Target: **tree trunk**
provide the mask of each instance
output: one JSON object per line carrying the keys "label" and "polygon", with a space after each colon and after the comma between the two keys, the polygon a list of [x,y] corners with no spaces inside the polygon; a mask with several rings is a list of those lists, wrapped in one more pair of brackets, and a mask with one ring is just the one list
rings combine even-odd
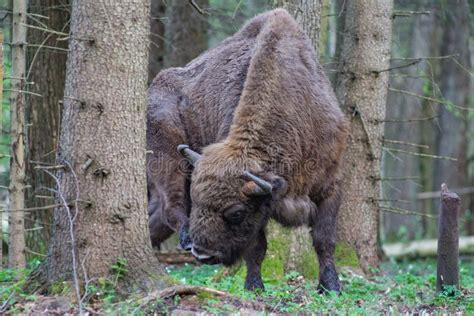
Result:
{"label": "tree trunk", "polygon": [[25,141],[24,137],[25,119],[25,95],[22,91],[27,89],[25,80],[26,74],[26,25],[27,0],[17,0],[13,2],[12,50],[12,65],[11,76],[12,80],[11,103],[11,143],[10,182],[9,242],[9,268],[25,268],[25,243],[24,206],[25,168]]}
{"label": "tree trunk", "polygon": [[164,0],[155,0],[151,2],[151,9],[150,13],[151,17],[150,24],[150,42],[148,74],[148,84],[150,84],[155,77],[163,67],[165,52],[165,24],[162,20],[165,18],[166,4]]}
{"label": "tree trunk", "polygon": [[163,272],[153,254],[148,229],[146,205],[145,142],[145,123],[149,20],[149,0],[137,0],[129,2],[115,1],[73,0],[71,26],[61,133],[57,164],[59,169],[56,175],[57,202],[63,205],[54,211],[54,232],[46,259],[38,277],[40,281],[47,279],[47,286],[59,281],[73,281],[97,278],[118,277],[112,266],[122,265],[127,271],[119,279],[121,285],[127,287],[154,288],[164,286]]}
{"label": "tree trunk", "polygon": [[[207,16],[199,13],[188,1],[180,0],[182,1],[173,1],[168,3],[166,11],[166,15],[168,18],[168,22],[165,26],[166,41],[166,49],[165,67],[172,67],[183,66],[203,52],[208,48],[208,40],[207,31],[208,27]],[[199,8],[204,9],[208,6],[208,0],[196,0],[195,2]]]}
{"label": "tree trunk", "polygon": [[[26,193],[26,204],[28,208],[36,208],[54,204],[53,194],[44,188],[54,188],[54,180],[44,172],[36,168],[40,165],[54,165],[59,135],[61,112],[60,102],[63,98],[67,55],[67,41],[57,41],[62,36],[35,29],[31,29],[28,33],[28,43],[31,47],[28,51],[29,74],[28,81],[35,83],[29,86],[29,91],[42,95],[42,97],[31,95],[27,96],[28,148],[28,155],[26,171],[29,187]],[[41,20],[41,26],[54,30],[67,33],[69,28],[70,8],[63,6],[66,1],[56,0],[30,0],[29,13],[40,14],[49,18]],[[27,229],[43,228],[27,232],[26,247],[40,254],[46,253],[51,234],[52,210],[32,211],[26,214],[28,220],[25,223]],[[38,25],[34,19],[29,19],[29,24]]]}
{"label": "tree trunk", "polygon": [[[0,266],[7,263],[8,239],[8,231],[5,226],[5,225],[8,220],[8,199],[9,193],[8,189],[9,181],[9,175],[7,171],[7,166],[3,164],[0,175],[0,182],[3,186],[0,192],[0,199],[3,203],[3,205],[0,209],[1,210],[0,217],[0,240],[2,251],[0,263]],[[10,77],[11,67],[11,45],[4,45],[1,51],[2,59],[1,69],[2,69],[1,83],[2,87],[1,97],[2,104],[10,104],[10,100],[11,80],[3,80],[6,78]],[[0,14],[0,25],[1,29],[2,43],[12,43],[11,35],[12,16],[9,12],[12,10],[11,1],[4,0],[0,0],[0,7],[4,10],[3,14]],[[4,122],[2,119],[2,132],[1,130],[2,135],[7,134],[6,128],[3,124]],[[5,145],[4,151],[8,151],[11,145],[6,143]]]}
{"label": "tree trunk", "polygon": [[361,266],[366,273],[370,272],[370,267],[378,267],[377,239],[379,218],[380,178],[382,143],[388,82],[388,69],[390,64],[391,31],[393,4],[393,0],[346,1],[347,8],[345,26],[345,36],[342,46],[336,92],[339,100],[351,123],[350,133],[347,152],[344,160],[345,175],[343,192],[344,196],[338,218],[338,238],[355,247]]}
{"label": "tree trunk", "polygon": [[276,7],[281,7],[287,10],[295,19],[312,41],[316,52],[316,56],[319,57],[320,30],[321,28],[321,18],[322,0],[275,0],[274,5]]}

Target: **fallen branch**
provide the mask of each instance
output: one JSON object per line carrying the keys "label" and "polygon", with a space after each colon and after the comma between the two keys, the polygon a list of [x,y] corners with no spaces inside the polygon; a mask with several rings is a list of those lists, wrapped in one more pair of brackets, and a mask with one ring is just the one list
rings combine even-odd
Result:
{"label": "fallen branch", "polygon": [[182,296],[197,295],[201,293],[205,293],[220,297],[221,298],[229,300],[233,304],[242,307],[259,311],[271,311],[271,307],[259,302],[253,301],[245,301],[233,296],[226,292],[200,286],[184,285],[179,285],[166,288],[162,290],[158,290],[151,293],[146,297],[145,296],[143,303],[131,314],[135,314],[139,310],[152,302],[156,302],[157,299],[168,299],[172,298],[176,296]]}
{"label": "fallen branch", "polygon": [[[407,257],[428,257],[437,256],[437,239],[427,239],[425,240],[414,241],[403,243],[404,242],[386,244],[382,246],[384,251],[387,256],[396,258]],[[459,238],[459,252],[462,254],[474,254],[474,236],[465,236]]]}
{"label": "fallen branch", "polygon": [[157,256],[160,263],[171,264],[197,263],[196,262],[196,261],[192,254],[188,252],[157,252],[156,255]]}
{"label": "fallen branch", "polygon": [[164,299],[176,296],[177,295],[183,296],[186,295],[196,295],[203,292],[206,293],[222,297],[231,297],[231,295],[225,292],[213,289],[200,286],[184,285],[178,285],[180,286],[175,286],[167,288],[161,290],[156,293],[156,297]]}

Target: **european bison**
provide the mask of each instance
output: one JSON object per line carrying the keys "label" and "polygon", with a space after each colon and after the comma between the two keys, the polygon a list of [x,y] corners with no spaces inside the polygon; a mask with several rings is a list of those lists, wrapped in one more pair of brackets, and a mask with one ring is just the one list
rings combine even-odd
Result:
{"label": "european bison", "polygon": [[[340,176],[339,167],[347,136],[347,124],[328,81],[316,58],[310,41],[286,11],[278,9],[256,16],[236,34],[194,60],[183,68],[171,68],[160,73],[150,87],[147,132],[148,148],[153,151],[148,160],[148,180],[150,227],[153,243],[156,247],[174,231],[180,232],[181,247],[189,249],[198,260],[208,264],[222,263],[228,266],[243,256],[247,266],[246,289],[264,288],[260,273],[260,267],[266,252],[265,226],[271,218],[286,226],[310,225],[320,267],[320,289],[341,291],[334,263],[336,216],[340,200],[339,188]],[[180,143],[179,150],[191,164],[182,161],[176,148]]]}

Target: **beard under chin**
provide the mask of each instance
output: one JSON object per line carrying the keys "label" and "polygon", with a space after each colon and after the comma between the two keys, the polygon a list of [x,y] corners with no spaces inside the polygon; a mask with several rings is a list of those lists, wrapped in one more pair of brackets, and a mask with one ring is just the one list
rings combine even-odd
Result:
{"label": "beard under chin", "polygon": [[240,249],[236,248],[232,248],[223,253],[223,255],[220,259],[222,264],[227,267],[235,264],[241,258],[244,251],[243,247]]}

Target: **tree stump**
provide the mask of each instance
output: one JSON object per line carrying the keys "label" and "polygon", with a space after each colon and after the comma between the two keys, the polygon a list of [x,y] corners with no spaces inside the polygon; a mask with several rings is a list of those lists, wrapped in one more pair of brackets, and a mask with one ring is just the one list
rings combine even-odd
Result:
{"label": "tree stump", "polygon": [[437,291],[440,292],[447,286],[459,287],[459,267],[458,263],[459,253],[459,239],[458,220],[461,203],[461,201],[458,195],[449,191],[446,184],[441,184],[441,202],[438,226],[438,249],[437,272]]}

